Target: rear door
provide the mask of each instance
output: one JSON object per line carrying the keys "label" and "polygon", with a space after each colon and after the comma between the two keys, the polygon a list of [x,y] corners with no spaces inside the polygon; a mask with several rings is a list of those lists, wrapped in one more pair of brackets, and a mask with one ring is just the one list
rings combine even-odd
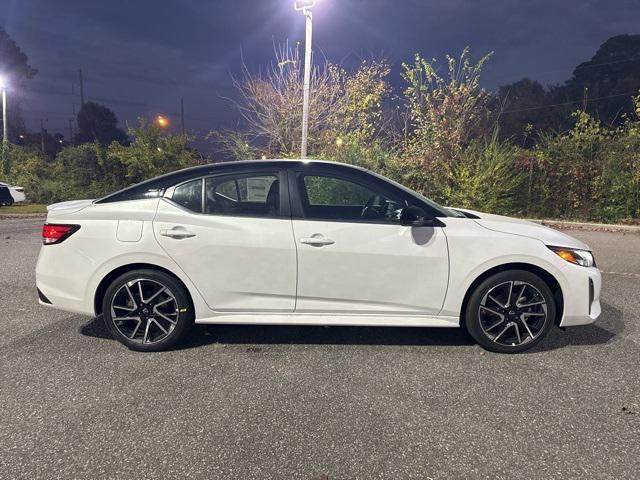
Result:
{"label": "rear door", "polygon": [[298,249],[298,289],[296,311],[303,313],[331,312],[338,314],[359,314],[434,315],[441,311],[447,289],[449,264],[446,238],[441,227],[409,227],[399,225],[399,212],[411,202],[397,191],[389,190],[375,182],[369,183],[359,174],[352,178],[347,172],[337,175],[324,169],[315,171],[312,167],[290,172],[294,234]]}
{"label": "rear door", "polygon": [[192,280],[211,309],[220,312],[290,312],[294,311],[296,288],[296,254],[290,216],[286,174],[276,171],[259,171],[252,173],[241,173],[193,180],[170,189],[160,203],[154,223],[154,232],[161,246]]}

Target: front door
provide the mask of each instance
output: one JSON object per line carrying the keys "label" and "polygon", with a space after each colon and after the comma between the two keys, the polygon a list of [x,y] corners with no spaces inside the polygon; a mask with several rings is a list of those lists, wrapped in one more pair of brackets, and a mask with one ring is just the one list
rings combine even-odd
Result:
{"label": "front door", "polygon": [[441,227],[408,227],[399,225],[399,212],[410,202],[396,192],[391,193],[378,185],[343,175],[339,176],[311,169],[299,172],[291,172],[290,187],[298,190],[293,196],[298,214],[294,216],[293,225],[298,252],[298,287],[296,312],[308,313],[416,315],[436,315],[441,311],[447,289],[449,264],[446,238]]}
{"label": "front door", "polygon": [[280,204],[288,204],[288,193],[280,188],[280,172],[261,172],[252,174],[247,173],[198,179],[175,187],[160,202],[154,224],[155,235],[162,247],[193,282],[211,309],[220,312],[270,312],[289,313],[294,311],[296,288],[296,248],[293,240],[291,219],[281,211]]}

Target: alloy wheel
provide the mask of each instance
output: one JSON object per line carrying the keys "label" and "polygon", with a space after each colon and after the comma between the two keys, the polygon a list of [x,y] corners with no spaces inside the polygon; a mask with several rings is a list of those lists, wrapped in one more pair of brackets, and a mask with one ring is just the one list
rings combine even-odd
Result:
{"label": "alloy wheel", "polygon": [[159,342],[167,338],[177,326],[180,313],[177,299],[169,288],[156,280],[145,279],[141,278],[129,281],[120,287],[113,296],[111,302],[111,319],[119,333],[129,340],[140,344],[147,345]]}
{"label": "alloy wheel", "polygon": [[481,328],[484,334],[494,343],[505,346],[518,346],[532,342],[543,332],[548,318],[548,311],[546,299],[537,288],[529,283],[521,281],[508,281],[499,284],[490,289],[483,297],[478,310],[478,315]]}

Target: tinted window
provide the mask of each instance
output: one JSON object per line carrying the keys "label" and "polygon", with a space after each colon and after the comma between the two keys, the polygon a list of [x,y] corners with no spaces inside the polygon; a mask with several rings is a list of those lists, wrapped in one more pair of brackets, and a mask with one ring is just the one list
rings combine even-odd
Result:
{"label": "tinted window", "polygon": [[193,181],[177,186],[175,189],[172,197],[172,201],[185,208],[194,212],[201,213],[202,211],[202,180],[201,179]]}
{"label": "tinted window", "polygon": [[376,189],[348,180],[327,176],[304,175],[300,180],[301,195],[303,206],[303,211],[305,218],[349,221],[368,221],[390,223],[398,223],[400,211],[405,206],[404,202]]}
{"label": "tinted window", "polygon": [[280,190],[277,175],[239,175],[232,176],[206,178],[205,190],[206,194],[205,205],[205,213],[215,215],[274,217],[280,216]]}
{"label": "tinted window", "polygon": [[157,198],[161,196],[163,189],[155,188],[148,188],[144,185],[139,187],[135,186],[113,194],[97,201],[96,203],[109,203],[125,201],[148,199],[149,198]]}

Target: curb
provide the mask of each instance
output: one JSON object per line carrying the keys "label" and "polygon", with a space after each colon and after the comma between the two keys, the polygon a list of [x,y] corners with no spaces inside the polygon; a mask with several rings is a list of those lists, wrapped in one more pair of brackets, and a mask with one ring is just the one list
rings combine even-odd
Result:
{"label": "curb", "polygon": [[46,218],[46,214],[44,213],[20,214],[1,214],[0,212],[0,220],[23,219],[29,219]]}
{"label": "curb", "polygon": [[554,228],[573,230],[582,230],[597,231],[614,232],[635,233],[640,234],[640,226],[626,225],[610,224],[594,223],[576,222],[552,220],[528,219],[526,220]]}

